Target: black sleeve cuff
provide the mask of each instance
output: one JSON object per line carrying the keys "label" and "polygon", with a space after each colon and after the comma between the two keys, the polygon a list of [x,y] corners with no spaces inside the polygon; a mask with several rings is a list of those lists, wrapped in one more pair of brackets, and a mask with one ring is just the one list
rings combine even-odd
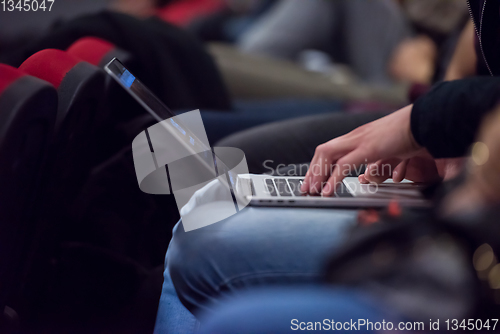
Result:
{"label": "black sleeve cuff", "polygon": [[440,83],[434,86],[431,91],[421,97],[414,103],[411,115],[411,131],[417,143],[427,149],[434,158],[447,158],[464,156],[475,138],[483,116],[494,108],[500,97],[500,78],[492,77],[475,77],[466,79]]}

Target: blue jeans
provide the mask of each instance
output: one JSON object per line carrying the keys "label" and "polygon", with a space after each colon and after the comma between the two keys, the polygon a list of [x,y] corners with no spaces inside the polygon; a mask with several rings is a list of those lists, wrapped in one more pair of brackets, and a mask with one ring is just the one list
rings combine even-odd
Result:
{"label": "blue jeans", "polygon": [[199,322],[185,307],[180,301],[178,297],[172,282],[170,276],[167,266],[165,266],[164,278],[157,316],[154,333],[157,334],[192,334],[197,333],[199,326]]}
{"label": "blue jeans", "polygon": [[[334,330],[344,332],[357,331],[365,333],[377,332],[378,326],[396,326],[401,318],[389,312],[380,304],[359,291],[351,290],[345,288],[341,289],[323,286],[311,288],[268,288],[255,290],[248,293],[243,293],[227,301],[220,307],[216,309],[214,314],[202,320],[201,333],[233,334],[260,333],[293,333],[298,331],[321,332]],[[391,325],[386,323],[391,321]]]}
{"label": "blue jeans", "polygon": [[[179,298],[189,311],[196,315],[200,312],[209,313],[219,304],[222,298],[230,296],[236,291],[271,285],[280,286],[299,284],[319,284],[326,260],[343,241],[346,231],[355,224],[356,210],[339,210],[298,208],[292,209],[247,207],[239,213],[220,222],[197,230],[185,232],[180,222],[175,226],[166,261],[167,269]],[[170,315],[159,312],[157,320]]]}

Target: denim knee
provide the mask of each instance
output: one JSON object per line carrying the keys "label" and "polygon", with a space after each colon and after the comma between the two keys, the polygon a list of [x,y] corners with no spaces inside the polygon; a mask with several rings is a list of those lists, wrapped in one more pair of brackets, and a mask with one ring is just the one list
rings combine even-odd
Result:
{"label": "denim knee", "polygon": [[214,261],[219,258],[218,253],[218,248],[213,246],[215,241],[212,233],[207,233],[204,231],[196,231],[184,232],[180,221],[173,236],[166,261],[169,272],[173,283],[180,300],[191,312],[195,311],[213,294],[215,278],[210,275],[214,272],[213,267]]}

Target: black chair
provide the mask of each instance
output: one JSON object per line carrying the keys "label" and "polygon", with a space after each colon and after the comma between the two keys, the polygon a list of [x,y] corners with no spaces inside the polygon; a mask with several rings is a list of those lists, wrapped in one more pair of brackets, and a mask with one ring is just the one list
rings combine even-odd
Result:
{"label": "black chair", "polygon": [[37,235],[38,246],[24,294],[30,316],[27,328],[32,331],[71,332],[78,328],[84,332],[94,332],[116,318],[123,311],[120,307],[129,307],[142,281],[147,274],[141,266],[121,254],[96,245],[94,237],[104,226],[94,225],[90,226],[71,215],[71,210],[80,194],[99,154],[102,141],[111,139],[101,135],[96,138],[96,127],[110,134],[109,129],[99,122],[103,100],[106,96],[105,74],[101,69],[64,51],[48,49],[38,52],[26,60],[19,68],[51,83],[58,89],[59,105],[55,134],[49,153],[49,160],[45,167],[43,184],[44,198],[37,212],[40,228]]}
{"label": "black chair", "polygon": [[[95,153],[97,154],[95,163],[98,164],[108,159],[117,152],[130,143],[136,134],[136,123],[135,118],[142,115],[149,116],[139,104],[113,80],[110,76],[105,76],[105,89],[103,93],[104,104],[96,118],[96,133],[95,140],[99,141],[99,150]],[[105,40],[95,37],[88,36],[80,38],[73,43],[66,49],[67,53],[97,67],[102,68],[115,57],[128,67],[136,67],[133,56],[128,52]],[[143,130],[137,130],[138,133]]]}
{"label": "black chair", "polygon": [[0,255],[0,310],[3,315],[0,319],[0,333],[13,328],[16,321],[19,303],[19,296],[27,270],[33,239],[33,232],[37,229],[33,215],[34,203],[40,200],[39,193],[39,184],[42,168],[53,132],[57,110],[57,93],[53,86],[46,82],[28,75],[17,69],[0,63]]}
{"label": "black chair", "polygon": [[58,270],[57,260],[60,256],[61,244],[76,232],[68,216],[69,209],[79,194],[91,170],[95,152],[99,149],[93,140],[96,117],[101,109],[104,87],[104,74],[102,70],[61,50],[47,49],[35,53],[22,64],[19,69],[52,85],[57,89],[58,106],[53,138],[50,144],[47,161],[44,167],[41,188],[43,198],[37,203],[35,220],[39,223],[35,238],[37,243],[34,253],[33,262],[23,294],[25,305],[30,321],[35,326],[44,321],[44,312],[51,312],[46,305],[52,297],[56,282],[54,278]]}
{"label": "black chair", "polygon": [[49,163],[45,175],[47,191],[44,212],[53,219],[57,217],[61,217],[77,195],[88,175],[92,166],[92,158],[99,149],[92,141],[95,129],[95,120],[101,109],[101,104],[104,93],[104,75],[103,71],[92,65],[61,50],[47,49],[36,53],[26,60],[19,68],[29,74],[51,83],[57,90],[59,101],[54,140],[52,144]]}

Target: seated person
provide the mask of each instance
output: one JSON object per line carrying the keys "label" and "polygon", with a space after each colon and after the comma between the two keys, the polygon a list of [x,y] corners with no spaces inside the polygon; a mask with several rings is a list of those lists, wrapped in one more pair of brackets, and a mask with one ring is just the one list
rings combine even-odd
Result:
{"label": "seated person", "polygon": [[[440,203],[437,210],[419,216],[411,215],[387,222],[382,220],[373,225],[358,227],[346,243],[342,255],[334,257],[328,266],[328,281],[313,287],[295,287],[265,288],[239,292],[216,307],[215,312],[202,317],[202,333],[285,333],[300,329],[316,330],[357,330],[365,332],[374,332],[382,326],[395,329],[402,325],[404,330],[444,330],[447,326],[446,320],[452,318],[459,319],[458,324],[467,315],[474,314],[473,318],[486,319],[498,313],[498,306],[490,305],[495,299],[495,284],[491,285],[496,262],[479,266],[479,259],[489,252],[499,253],[498,233],[490,233],[498,229],[497,218],[500,201],[500,179],[498,175],[500,160],[500,109],[498,105],[494,113],[485,117],[481,127],[480,135],[473,147],[469,171],[465,176],[465,181],[449,193]],[[385,266],[375,260],[380,258],[380,244],[397,250],[398,256],[386,255]],[[442,240],[443,230],[447,232],[448,239]],[[493,288],[477,289],[480,285],[488,285]],[[434,325],[430,329],[429,317]],[[361,230],[365,238],[359,238]],[[472,232],[463,234],[463,229]],[[349,266],[353,262],[358,265]]]}
{"label": "seated person", "polygon": [[[247,208],[245,211],[224,221],[201,230],[184,233],[181,226],[176,227],[167,258],[166,277],[171,275],[180,298],[190,311],[195,313],[201,309],[209,309],[208,305],[234,290],[262,284],[308,282],[317,282],[320,270],[327,254],[336,247],[335,242],[342,239],[341,233],[354,224],[356,212],[344,210],[325,210],[303,209],[286,210],[273,208],[265,209]],[[379,126],[398,125],[399,121],[405,120],[404,130],[409,130],[412,107],[410,106],[371,124],[324,146],[333,147],[335,143],[350,143],[345,139],[358,137],[355,143],[344,147],[347,151],[333,153],[340,155],[331,159],[338,159],[344,154],[351,153],[346,157],[359,159],[360,153],[371,154],[372,163],[384,158],[383,154],[397,155],[401,152],[378,147],[373,151],[367,153],[367,147],[374,147],[374,142],[363,141],[361,135],[365,130],[367,136],[375,134],[375,129]],[[453,96],[458,99],[461,93],[468,98],[458,104],[458,110],[465,108],[464,101],[470,108],[487,110],[493,106],[493,102],[484,98],[488,94],[484,88],[480,98],[459,88],[460,83],[446,83],[439,86],[429,95],[421,100],[420,104],[433,105],[431,109],[444,108],[450,117],[454,115],[453,105],[443,106],[444,101],[448,101]],[[416,154],[410,163],[405,163],[397,169],[408,177],[414,172],[415,163],[423,157]],[[471,66],[451,66],[455,77],[470,75]],[[444,171],[435,165],[422,176],[434,178]],[[486,79],[481,85],[491,85],[489,94],[495,95],[495,79]],[[468,82],[469,88],[476,87],[478,78]],[[383,136],[391,133],[385,127],[382,132]],[[168,316],[161,313],[161,302],[158,318]],[[414,147],[414,143],[410,140],[407,147]],[[398,157],[405,159],[411,157],[404,154]],[[472,44],[472,40],[467,39],[465,44]],[[402,135],[402,131],[396,132],[395,136]],[[469,142],[472,137],[468,130],[468,136]],[[442,130],[450,130],[448,126]],[[457,125],[452,122],[450,127]],[[332,179],[332,185],[337,181]],[[319,181],[311,180],[313,184]],[[464,62],[468,65],[472,62]]]}
{"label": "seated person", "polygon": [[[356,224],[356,211],[349,210],[257,208],[249,207],[236,215],[218,223],[193,231],[185,232],[180,222],[175,228],[168,252],[166,264],[181,302],[196,315],[201,311],[209,311],[221,298],[239,290],[257,286],[305,284],[318,283],[326,257],[339,245],[348,229]],[[415,105],[406,107],[392,114],[358,128],[319,147],[312,161],[312,165],[323,163],[348,166],[370,163],[389,161],[394,168],[394,175],[380,175],[378,181],[391,176],[397,180],[405,177],[418,182],[439,179],[439,168],[433,159],[460,157],[465,155],[469,146],[473,142],[482,116],[492,109],[496,104],[500,87],[500,78],[478,78],[440,83],[430,93],[419,99]],[[304,190],[312,194],[321,192],[321,182],[328,182],[322,195],[331,196],[335,186],[345,176],[338,168],[331,174],[314,174],[311,167],[305,179]],[[369,173],[362,178],[370,179]]]}

